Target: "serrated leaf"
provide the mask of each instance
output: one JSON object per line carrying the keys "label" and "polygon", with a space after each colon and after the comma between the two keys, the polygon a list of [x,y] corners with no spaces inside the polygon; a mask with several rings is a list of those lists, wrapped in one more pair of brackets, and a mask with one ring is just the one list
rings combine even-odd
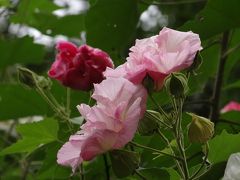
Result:
{"label": "serrated leaf", "polygon": [[114,172],[117,177],[122,178],[131,175],[138,166],[140,160],[138,154],[134,152],[123,150],[114,150],[110,152],[110,158],[112,163],[112,167]]}
{"label": "serrated leaf", "polygon": [[57,120],[49,118],[46,119],[38,122],[37,122],[19,125],[17,127],[17,132],[23,137],[20,140],[8,147],[4,149],[0,152],[0,155],[3,155],[15,153],[20,153],[25,152],[30,153],[39,147],[43,145],[57,140],[58,132],[58,128],[59,128]]}
{"label": "serrated leaf", "polygon": [[225,130],[219,135],[218,135],[211,140],[209,142],[209,154],[208,159],[213,163],[217,163],[225,161],[227,161],[227,160],[232,153],[240,152],[240,143],[236,143],[239,142],[240,142],[240,134],[231,134],[227,133]]}

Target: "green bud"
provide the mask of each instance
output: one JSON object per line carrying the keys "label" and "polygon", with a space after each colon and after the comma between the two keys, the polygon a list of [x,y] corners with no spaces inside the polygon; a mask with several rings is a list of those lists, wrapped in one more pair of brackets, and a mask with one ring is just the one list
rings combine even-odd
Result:
{"label": "green bud", "polygon": [[167,77],[165,81],[165,86],[168,93],[176,98],[178,98],[185,97],[189,89],[186,76],[184,74],[180,73],[173,73]]}
{"label": "green bud", "polygon": [[205,143],[212,138],[212,137],[214,133],[214,123],[212,122],[208,119],[197,115],[192,113],[186,113],[192,117],[192,121],[189,126],[188,133],[188,135],[190,142],[195,143],[193,142],[200,143]]}
{"label": "green bud", "polygon": [[36,88],[38,87],[44,89],[50,89],[52,84],[50,79],[42,76],[38,76],[37,74],[30,70],[26,68],[20,67],[18,69],[18,76],[19,82],[23,84],[24,86],[33,89],[31,88]]}
{"label": "green bud", "polygon": [[138,127],[138,132],[142,135],[152,135],[158,127],[158,123],[156,122],[156,118],[162,116],[157,112],[149,110],[147,110],[144,115],[144,116],[140,121]]}

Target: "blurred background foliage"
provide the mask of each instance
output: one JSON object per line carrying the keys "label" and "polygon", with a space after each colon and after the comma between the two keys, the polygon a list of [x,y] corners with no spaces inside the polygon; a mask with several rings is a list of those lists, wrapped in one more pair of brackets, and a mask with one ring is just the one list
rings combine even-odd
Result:
{"label": "blurred background foliage", "polygon": [[[162,27],[166,26],[185,31],[191,30],[200,35],[204,49],[200,52],[203,59],[202,65],[195,76],[191,76],[189,84],[190,90],[190,95],[185,104],[185,110],[193,112],[208,118],[209,114],[215,79],[219,62],[224,52],[226,59],[224,73],[222,91],[220,99],[220,107],[232,100],[240,101],[239,89],[240,85],[240,55],[239,51],[240,43],[240,20],[239,16],[240,0],[234,0],[135,0],[4,0],[0,0],[0,125],[0,175],[0,179],[79,179],[78,175],[71,177],[71,169],[58,166],[56,162],[56,153],[64,140],[71,134],[67,131],[64,123],[59,123],[54,113],[43,99],[34,91],[25,88],[18,83],[17,76],[17,67],[27,67],[40,75],[47,76],[46,72],[55,58],[55,43],[61,40],[71,41],[78,45],[86,43],[90,45],[104,50],[109,53],[116,66],[124,62],[128,54],[128,50],[134,43],[138,39],[158,34]],[[240,140],[240,114],[236,112],[221,115],[220,119],[231,120],[231,123],[217,122],[216,126],[216,136],[210,143],[210,148],[216,151],[210,151],[209,159],[213,164],[210,172],[202,178],[218,179],[222,176],[227,158],[231,153],[240,151],[240,145],[234,143]],[[166,157],[160,157],[154,160],[151,153],[142,151],[140,161],[141,173],[148,179],[180,179],[172,167],[174,162]],[[103,159],[100,155],[95,161],[84,164],[86,174],[85,179],[106,179]],[[75,106],[89,100],[89,93],[72,91],[71,96],[71,117],[74,118],[79,116]],[[200,145],[194,144],[187,149],[189,165],[193,170],[201,161],[202,154]],[[154,147],[165,150],[158,136],[150,137],[137,134],[136,141]],[[66,102],[66,89],[54,81],[51,92],[63,106]],[[155,96],[156,100],[162,105],[168,106],[168,99],[163,91]],[[223,52],[222,34],[228,32],[228,42]],[[45,119],[34,125],[22,125],[23,122],[28,122]],[[136,173],[124,179],[139,179]],[[8,149],[9,145],[17,141],[21,136],[21,140]],[[185,123],[189,122],[189,118],[184,116]],[[149,103],[149,108],[153,108],[153,104]],[[117,179],[113,174],[111,179]],[[118,168],[122,167],[120,162]]]}

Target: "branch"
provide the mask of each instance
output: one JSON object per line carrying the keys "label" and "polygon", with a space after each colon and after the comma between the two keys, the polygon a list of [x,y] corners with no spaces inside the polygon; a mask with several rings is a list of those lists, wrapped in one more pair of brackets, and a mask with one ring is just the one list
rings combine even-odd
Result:
{"label": "branch", "polygon": [[224,54],[227,52],[227,48],[229,37],[229,32],[224,32],[223,35],[221,45],[221,53],[219,62],[218,67],[218,69],[216,77],[215,84],[213,92],[212,103],[213,101],[210,117],[211,121],[215,122],[216,123],[218,121],[219,117],[219,106],[221,91],[223,83],[224,71],[225,66],[226,62],[228,56]]}

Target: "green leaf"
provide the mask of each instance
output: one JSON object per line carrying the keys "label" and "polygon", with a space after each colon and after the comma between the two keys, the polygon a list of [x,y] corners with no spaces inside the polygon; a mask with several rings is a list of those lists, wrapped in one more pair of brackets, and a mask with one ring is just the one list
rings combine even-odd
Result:
{"label": "green leaf", "polygon": [[33,39],[29,37],[25,37],[16,39],[8,40],[0,40],[0,47],[1,51],[0,56],[1,61],[0,62],[0,69],[1,69],[9,65],[16,64],[16,63],[27,64],[27,63],[38,64],[42,62],[44,57],[45,52],[44,50],[44,46],[36,44],[33,43]]}
{"label": "green leaf", "polygon": [[34,15],[39,14],[52,14],[52,11],[58,9],[58,6],[53,3],[53,1],[46,0],[34,1],[25,0],[21,0],[19,3],[16,13],[13,14],[11,18],[11,21],[15,23],[21,23],[30,25],[36,22],[35,21]]}
{"label": "green leaf", "polygon": [[162,120],[160,113],[159,113],[155,111],[153,111],[147,110],[144,115],[144,116],[140,121],[138,127],[138,132],[142,135],[152,135],[154,132],[158,127],[158,125],[156,121],[156,118],[161,118]]}
{"label": "green leaf", "polygon": [[81,34],[81,32],[85,30],[84,17],[84,15],[83,14],[77,15],[71,15],[62,17],[58,17],[51,14],[47,14],[39,13],[40,14],[36,14],[33,16],[34,20],[30,25],[36,28],[40,31],[45,34],[49,31],[51,32],[50,35],[56,35],[61,34],[66,35],[70,37],[75,37],[79,38]]}
{"label": "green leaf", "polygon": [[227,161],[227,160],[232,153],[235,153],[240,151],[240,143],[236,143],[236,142],[240,142],[240,134],[228,134],[225,130],[219,135],[218,135],[211,140],[209,142],[209,147],[210,147],[208,159],[213,163],[217,163],[225,161]]}
{"label": "green leaf", "polygon": [[57,140],[59,126],[57,120],[49,118],[46,119],[38,122],[37,122],[19,125],[17,127],[17,131],[22,137],[23,138],[10,146],[4,149],[0,152],[0,155],[4,155],[8,154],[25,152],[30,153],[39,147],[43,145]]}
{"label": "green leaf", "polygon": [[137,8],[137,0],[111,0],[113,1],[105,0],[99,0],[93,4],[88,12],[87,11],[86,18],[87,40],[88,44],[94,47],[97,47],[109,52],[109,53],[121,50],[130,42],[133,37],[133,33],[135,32],[138,21],[139,16]]}
{"label": "green leaf", "polygon": [[235,89],[239,89],[240,87],[240,80],[236,81],[234,83],[228,84],[224,87],[224,90]]}
{"label": "green leaf", "polygon": [[209,171],[200,178],[200,180],[207,180],[205,179],[217,180],[221,179],[223,177],[226,165],[226,162],[222,162],[220,163],[219,163],[212,165]]}
{"label": "green leaf", "polygon": [[165,180],[177,180],[181,179],[181,178],[177,172],[173,169],[167,168],[144,168],[139,171],[145,178],[153,180],[160,180],[158,179]]}
{"label": "green leaf", "polygon": [[191,30],[196,33],[200,34],[201,39],[204,40],[210,37],[215,35],[233,28],[239,27],[240,25],[240,19],[238,18],[240,2],[239,0],[228,0],[227,2],[224,0],[212,0],[208,1],[204,9],[197,15],[195,20],[189,21],[183,25],[180,29],[183,30],[188,31],[186,30]]}
{"label": "green leaf", "polygon": [[[42,115],[44,116],[49,115],[53,115],[54,113],[50,107],[42,98],[37,92],[33,90],[25,89],[22,86],[18,85],[5,84],[1,84],[0,93],[0,108],[2,113],[0,113],[0,120],[4,120],[22,117],[38,115]],[[79,103],[87,103],[89,98],[89,93],[80,91],[71,91],[71,117],[75,117],[80,115],[76,107]],[[58,83],[54,82],[52,88],[52,93],[61,104],[66,104],[66,88],[62,86]]]}
{"label": "green leaf", "polygon": [[50,111],[47,105],[40,96],[34,91],[24,89],[22,86],[18,85],[10,85],[6,84],[6,85],[1,84],[0,93],[0,108],[2,113],[0,113],[0,120],[11,119],[21,117],[36,115],[44,115],[50,112]]}
{"label": "green leaf", "polygon": [[0,0],[0,6],[5,6],[6,7],[10,6],[10,0]]}
{"label": "green leaf", "polygon": [[112,167],[114,172],[116,176],[120,178],[125,177],[131,175],[138,166],[139,162],[139,157],[137,153],[129,151],[123,150],[114,150],[110,152],[110,156],[112,164]]}

